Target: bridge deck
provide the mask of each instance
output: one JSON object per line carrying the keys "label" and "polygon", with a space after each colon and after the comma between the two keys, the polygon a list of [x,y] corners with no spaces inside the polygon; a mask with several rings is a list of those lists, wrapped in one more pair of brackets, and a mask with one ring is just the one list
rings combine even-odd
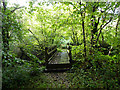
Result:
{"label": "bridge deck", "polygon": [[67,50],[63,50],[63,52],[58,52],[49,63],[50,64],[61,64],[70,63],[69,60],[69,59],[68,55]]}
{"label": "bridge deck", "polygon": [[70,62],[69,61],[69,57],[66,49],[65,49],[61,52],[57,52],[53,58],[52,57],[52,61],[51,59],[50,61],[46,67],[47,71],[44,72],[62,72],[70,70],[71,66]]}

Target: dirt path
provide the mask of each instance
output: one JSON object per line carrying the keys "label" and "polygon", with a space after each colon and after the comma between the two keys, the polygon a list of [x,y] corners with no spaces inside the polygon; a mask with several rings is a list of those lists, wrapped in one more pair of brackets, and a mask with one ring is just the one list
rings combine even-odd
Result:
{"label": "dirt path", "polygon": [[69,88],[71,84],[71,82],[67,76],[68,73],[64,73],[66,72],[62,73],[45,73],[46,76],[51,84],[51,87],[54,88]]}

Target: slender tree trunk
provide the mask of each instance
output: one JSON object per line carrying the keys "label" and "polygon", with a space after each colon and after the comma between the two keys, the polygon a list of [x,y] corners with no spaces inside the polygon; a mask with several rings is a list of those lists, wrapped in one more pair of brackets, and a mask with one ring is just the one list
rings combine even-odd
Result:
{"label": "slender tree trunk", "polygon": [[119,17],[117,23],[116,28],[116,32],[115,37],[117,37],[117,32],[118,26],[120,19]]}
{"label": "slender tree trunk", "polygon": [[104,42],[104,36],[102,34],[102,42]]}
{"label": "slender tree trunk", "polygon": [[[3,76],[2,75],[2,17],[1,4],[1,0],[0,3],[0,76]],[[2,80],[0,80],[0,89],[2,89]],[[1,78],[3,77],[0,77]]]}
{"label": "slender tree trunk", "polygon": [[[82,23],[83,36],[84,48],[84,57],[86,61],[86,38],[84,37],[86,37],[85,33],[84,22],[85,16],[85,12],[81,11],[83,12],[79,12],[81,13]],[[79,4],[81,5],[81,1]]]}
{"label": "slender tree trunk", "polygon": [[86,59],[86,43],[85,32],[84,25],[84,21],[82,17],[82,26],[83,32],[83,36],[84,48],[84,56]]}
{"label": "slender tree trunk", "polygon": [[73,32],[72,39],[74,44],[76,44],[75,33],[72,25],[72,34]]}
{"label": "slender tree trunk", "polygon": [[[96,24],[96,17],[93,15],[92,14],[91,21],[92,28],[91,31],[91,46],[92,48],[95,43],[94,40],[95,39],[94,36],[95,34],[97,37],[97,32],[98,32],[97,28],[99,23],[99,19],[101,18],[98,18],[98,22]],[[98,7],[99,6],[94,5],[93,8],[92,12],[94,13]]]}
{"label": "slender tree trunk", "polygon": [[86,44],[85,31],[84,25],[85,13],[83,16],[83,12],[81,12],[82,22],[82,24],[83,36],[84,48],[84,57],[86,60]]}

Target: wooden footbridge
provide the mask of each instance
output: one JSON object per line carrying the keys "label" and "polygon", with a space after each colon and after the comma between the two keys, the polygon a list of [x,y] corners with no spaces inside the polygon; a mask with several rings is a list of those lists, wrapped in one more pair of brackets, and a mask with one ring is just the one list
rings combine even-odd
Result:
{"label": "wooden footbridge", "polygon": [[63,50],[63,52],[58,52],[57,50],[57,46],[53,46],[51,47],[46,47],[45,50],[45,63],[46,67],[45,72],[62,72],[70,70],[70,68],[71,68],[73,63],[72,59],[71,48],[69,45],[68,48]]}

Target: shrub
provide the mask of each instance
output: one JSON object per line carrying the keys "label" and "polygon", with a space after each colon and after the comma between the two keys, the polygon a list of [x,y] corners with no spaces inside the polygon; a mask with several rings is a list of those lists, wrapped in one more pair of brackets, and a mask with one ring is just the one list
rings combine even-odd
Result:
{"label": "shrub", "polygon": [[28,63],[24,64],[26,65],[18,66],[18,65],[14,67],[9,67],[11,66],[4,68],[3,69],[3,76],[2,74],[3,81],[2,79],[3,86],[2,84],[3,89],[8,88],[20,88],[18,87],[23,86],[27,84],[28,82],[29,84],[29,80],[33,77],[33,73],[34,71],[34,76],[39,74],[44,68],[33,67],[31,66],[35,66]]}

